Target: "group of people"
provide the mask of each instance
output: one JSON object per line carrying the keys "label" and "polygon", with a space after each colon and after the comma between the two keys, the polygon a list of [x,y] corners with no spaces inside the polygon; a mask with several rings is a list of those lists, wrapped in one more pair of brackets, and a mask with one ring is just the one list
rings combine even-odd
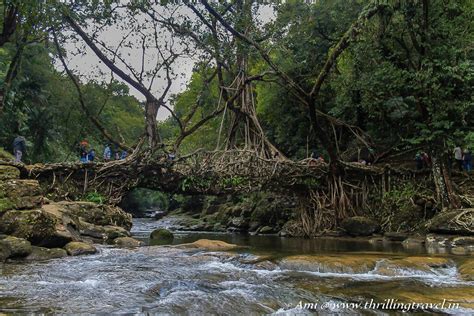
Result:
{"label": "group of people", "polygon": [[[87,140],[84,140],[79,143],[79,157],[81,162],[84,163],[94,162],[96,158],[96,152],[94,148],[89,148],[89,144]],[[120,151],[117,145],[113,151],[110,144],[106,144],[104,148],[103,155],[103,159],[105,162],[113,160],[119,160],[124,159],[128,156],[128,152],[125,150]]]}
{"label": "group of people", "polygon": [[420,152],[415,155],[416,168],[417,170],[421,170],[426,168],[430,168],[431,166],[431,159],[429,155],[425,152]]}
{"label": "group of people", "polygon": [[465,148],[464,151],[460,146],[456,146],[453,151],[456,166],[459,171],[463,171],[470,172],[472,169],[472,154],[469,149]]}

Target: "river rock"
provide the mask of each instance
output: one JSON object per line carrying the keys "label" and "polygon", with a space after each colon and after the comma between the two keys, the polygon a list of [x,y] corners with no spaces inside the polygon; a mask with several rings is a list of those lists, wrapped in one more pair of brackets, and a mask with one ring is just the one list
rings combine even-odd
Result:
{"label": "river rock", "polygon": [[463,280],[470,281],[474,281],[474,261],[472,258],[468,258],[470,259],[467,259],[460,265],[458,269],[461,277]]}
{"label": "river rock", "polygon": [[25,260],[32,261],[37,261],[48,260],[52,259],[65,257],[67,256],[67,252],[63,249],[59,248],[50,248],[38,247],[34,246],[33,245],[31,254],[26,257]]}
{"label": "river rock", "polygon": [[377,261],[381,259],[376,256],[362,255],[356,254],[354,255],[298,255],[286,257],[279,262],[279,268],[300,271],[311,271],[325,273],[366,273],[373,270],[375,268]]}
{"label": "river rock", "polygon": [[177,248],[187,248],[191,249],[195,248],[200,249],[211,251],[226,251],[235,250],[241,248],[245,248],[243,247],[238,245],[232,244],[227,243],[223,241],[217,240],[200,239],[192,243],[188,243],[175,246]]}
{"label": "river rock", "polygon": [[369,236],[379,231],[381,226],[373,220],[366,217],[360,216],[356,216],[352,217],[346,219],[342,221],[341,226],[346,232],[348,234],[352,236]]}
{"label": "river rock", "polygon": [[25,257],[29,255],[32,251],[32,247],[30,242],[24,239],[11,236],[9,236],[5,238],[0,240],[0,244],[3,244],[7,246],[10,250],[10,258],[23,257]]}
{"label": "river rock", "polygon": [[257,232],[259,234],[271,234],[275,233],[275,229],[272,227],[268,226],[264,226],[260,228]]}
{"label": "river rock", "polygon": [[20,177],[20,170],[17,168],[12,166],[4,165],[0,165],[0,181],[4,180],[17,179]]}
{"label": "river rock", "polygon": [[228,224],[228,228],[233,231],[245,231],[248,229],[249,225],[249,219],[244,217],[245,216],[241,216],[237,217],[231,218]]}
{"label": "river rock", "polygon": [[0,243],[0,263],[4,262],[7,258],[9,258],[11,254],[11,251],[8,245],[3,243]]}
{"label": "river rock", "polygon": [[104,232],[106,236],[107,240],[113,240],[117,238],[124,237],[130,237],[131,235],[129,231],[124,228],[119,226],[107,225],[105,226],[103,226]]}
{"label": "river rock", "polygon": [[449,210],[443,211],[439,213],[430,220],[426,225],[429,232],[436,233],[459,235],[474,235],[474,224],[472,220],[471,220],[474,216],[474,207],[469,209],[465,209]]}
{"label": "river rock", "polygon": [[419,271],[426,273],[431,272],[433,269],[446,268],[452,265],[452,262],[448,258],[442,257],[411,256],[409,257],[388,259],[382,260],[377,264],[376,273],[389,276],[395,276],[400,275],[400,270],[406,270],[418,272]]}
{"label": "river rock", "polygon": [[129,248],[133,248],[142,246],[143,244],[142,242],[133,238],[129,237],[119,237],[114,240],[114,244],[118,246],[118,247]]}
{"label": "river rock", "polygon": [[150,245],[163,245],[172,243],[174,237],[173,233],[166,229],[162,228],[153,231],[150,235]]}
{"label": "river rock", "polygon": [[12,211],[7,211],[0,220],[0,231],[17,237],[26,239],[35,245],[50,247],[61,247],[73,240],[73,236],[64,225],[51,215],[41,210],[37,210],[19,211],[16,210]]}
{"label": "river rock", "polygon": [[427,234],[425,238],[426,245],[429,247],[449,247],[450,245],[450,238],[451,240],[452,236],[439,235],[431,234]]}
{"label": "river rock", "polygon": [[0,213],[5,212],[3,211],[16,209],[16,210],[37,208],[41,207],[42,201],[43,199],[38,181],[34,180],[9,180],[7,181],[0,182]]}
{"label": "river rock", "polygon": [[68,255],[73,256],[84,255],[89,254],[93,254],[97,253],[97,249],[93,246],[87,243],[81,242],[71,242],[64,246],[64,248],[68,254]]}
{"label": "river rock", "polygon": [[119,226],[127,230],[130,230],[132,223],[132,216],[118,207],[107,205],[102,205],[90,202],[59,202],[46,205],[43,208],[49,211],[61,212],[62,213],[77,217],[86,222],[96,225],[104,226],[108,225]]}

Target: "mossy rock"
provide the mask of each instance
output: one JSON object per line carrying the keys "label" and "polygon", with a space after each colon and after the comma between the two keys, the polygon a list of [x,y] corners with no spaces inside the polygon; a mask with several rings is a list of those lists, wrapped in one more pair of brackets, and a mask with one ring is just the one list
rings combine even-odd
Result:
{"label": "mossy rock", "polygon": [[25,211],[14,210],[10,211],[7,211],[0,220],[0,231],[13,236],[30,240],[33,239],[40,239],[54,234],[56,222],[53,217],[39,210],[33,210]]}
{"label": "mossy rock", "polygon": [[124,237],[129,237],[131,236],[130,232],[123,228],[123,227],[107,225],[103,227],[107,240],[113,240],[117,238]]}
{"label": "mossy rock", "polygon": [[153,231],[150,235],[150,245],[163,245],[172,243],[174,236],[172,232],[166,229],[162,228]]}
{"label": "mossy rock", "polygon": [[73,240],[73,236],[67,228],[53,216],[41,210],[34,210],[22,211],[15,210],[11,211],[7,211],[0,220],[0,231],[16,237],[26,239],[34,245],[52,247],[61,247]]}
{"label": "mossy rock", "polygon": [[107,205],[101,205],[90,202],[59,202],[46,205],[43,208],[49,212],[59,212],[80,218],[86,222],[96,225],[102,225],[100,226],[110,225],[119,226],[125,228],[126,230],[130,230],[132,226],[132,216],[118,207]]}
{"label": "mossy rock", "polygon": [[43,199],[38,181],[34,180],[7,180],[0,182],[0,213],[1,213],[7,210],[18,209],[31,209],[40,207],[43,201]]}
{"label": "mossy rock", "polygon": [[346,232],[348,234],[352,236],[369,236],[379,231],[381,226],[375,221],[369,218],[361,216],[356,216],[352,217],[346,219],[342,221],[341,226]]}
{"label": "mossy rock", "polygon": [[67,256],[67,254],[66,250],[59,248],[48,248],[32,246],[32,252],[25,259],[25,260],[32,261],[39,261],[48,260],[65,257]]}
{"label": "mossy rock", "polygon": [[0,263],[5,262],[7,258],[9,258],[11,254],[11,252],[10,247],[6,244],[0,242]]}
{"label": "mossy rock", "polygon": [[143,245],[144,244],[140,241],[130,237],[119,237],[114,240],[114,244],[119,247],[126,248],[134,248],[139,247]]}
{"label": "mossy rock", "polygon": [[64,246],[64,248],[68,254],[68,255],[73,256],[92,254],[93,254],[97,253],[97,249],[93,246],[87,243],[81,242],[70,242]]}
{"label": "mossy rock", "polygon": [[0,165],[0,181],[6,180],[17,179],[20,177],[20,170],[17,168],[12,166],[4,165]]}
{"label": "mossy rock", "polygon": [[13,155],[2,148],[0,148],[0,161],[5,161],[9,162],[14,160],[14,156]]}
{"label": "mossy rock", "polygon": [[30,242],[24,239],[11,236],[8,236],[0,241],[0,243],[6,245],[10,250],[10,258],[25,257],[29,255],[32,251],[32,247]]}

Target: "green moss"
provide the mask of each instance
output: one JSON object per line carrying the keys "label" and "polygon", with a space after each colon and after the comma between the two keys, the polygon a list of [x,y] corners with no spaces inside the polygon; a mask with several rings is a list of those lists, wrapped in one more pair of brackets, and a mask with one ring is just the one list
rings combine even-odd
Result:
{"label": "green moss", "polygon": [[0,198],[0,213],[5,212],[3,211],[9,210],[14,208],[14,204],[10,199],[4,198]]}
{"label": "green moss", "polygon": [[14,160],[14,156],[2,148],[0,148],[0,160],[6,161],[10,161]]}
{"label": "green moss", "polygon": [[11,166],[4,165],[0,165],[0,180],[18,179],[20,175],[20,171],[18,168]]}

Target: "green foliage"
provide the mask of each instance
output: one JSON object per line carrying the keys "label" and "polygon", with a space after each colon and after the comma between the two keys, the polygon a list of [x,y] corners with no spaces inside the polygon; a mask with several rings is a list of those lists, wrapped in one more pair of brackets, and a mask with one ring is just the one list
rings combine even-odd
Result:
{"label": "green foliage", "polygon": [[84,196],[84,200],[90,202],[96,203],[99,204],[103,204],[105,201],[106,203],[106,198],[99,193],[95,192],[90,192]]}
{"label": "green foliage", "polygon": [[221,182],[224,187],[237,187],[242,185],[246,183],[247,181],[248,180],[243,177],[237,176],[232,176],[234,177],[229,177],[223,178],[222,177]]}
{"label": "green foliage", "polygon": [[198,176],[189,176],[187,177],[181,181],[180,186],[182,191],[186,191],[191,188],[199,189],[204,190],[209,188],[212,184],[212,180],[207,178],[205,178]]}
{"label": "green foliage", "polygon": [[[11,151],[12,142],[17,133],[22,134],[27,140],[27,161],[34,162],[41,162],[71,160],[77,160],[77,143],[86,138],[99,156],[106,141],[102,135],[86,116],[84,112],[79,106],[77,92],[70,79],[56,71],[49,51],[45,46],[38,44],[25,47],[21,70],[17,76],[8,97],[8,101],[0,118],[0,123],[3,127],[0,131],[0,145]],[[131,144],[135,143],[143,131],[143,110],[141,104],[133,97],[128,94],[128,87],[122,83],[114,82],[107,84],[90,81],[82,87],[86,105],[92,113],[97,116],[106,129],[117,139],[123,137],[125,142]],[[6,70],[0,56],[0,74]],[[9,50],[10,58],[13,52]]]}

